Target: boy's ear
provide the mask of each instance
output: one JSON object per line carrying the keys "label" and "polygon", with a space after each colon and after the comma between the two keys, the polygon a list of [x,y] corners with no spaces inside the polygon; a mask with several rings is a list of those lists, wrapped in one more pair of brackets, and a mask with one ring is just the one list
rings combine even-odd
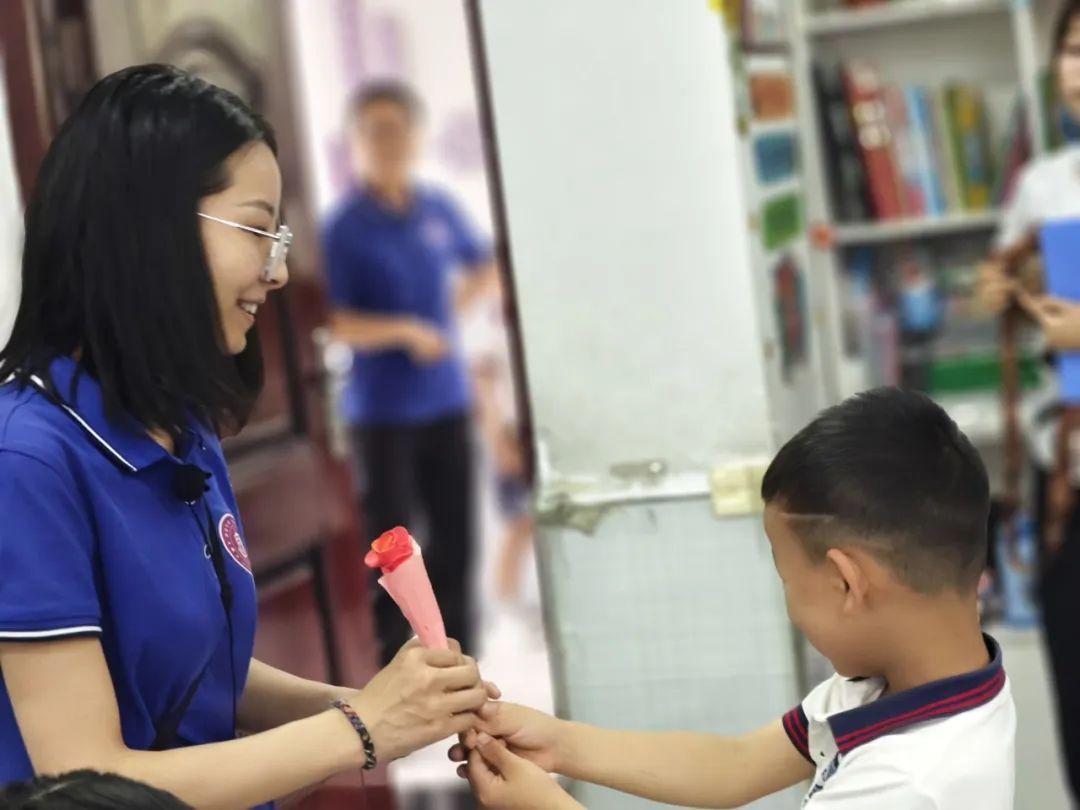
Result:
{"label": "boy's ear", "polygon": [[845,609],[856,608],[866,603],[870,582],[862,561],[859,557],[839,548],[830,548],[826,554],[826,563],[832,567],[838,579],[838,583],[845,591]]}

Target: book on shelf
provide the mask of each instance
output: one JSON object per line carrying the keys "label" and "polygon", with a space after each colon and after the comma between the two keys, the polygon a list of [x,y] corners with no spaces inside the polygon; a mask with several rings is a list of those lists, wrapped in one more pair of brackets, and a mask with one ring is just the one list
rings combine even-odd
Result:
{"label": "book on shelf", "polygon": [[950,132],[945,87],[933,87],[928,89],[930,109],[931,129],[929,133],[930,146],[936,157],[936,170],[935,181],[941,191],[948,212],[961,211],[962,203],[961,192],[955,168],[959,159],[955,149],[955,144]]}
{"label": "book on shelf", "polygon": [[877,279],[876,256],[872,249],[859,248],[849,252],[847,271],[841,276],[842,296],[842,335],[844,352],[841,367],[843,394],[848,395],[873,387],[898,384],[900,380],[898,328],[895,314],[886,303]]}
{"label": "book on shelf", "polygon": [[816,65],[814,72],[822,135],[828,157],[825,165],[834,218],[841,222],[940,217],[954,213],[991,211],[1007,198],[1023,165],[1031,155],[1031,140],[1019,101],[999,150],[994,149],[983,90],[976,85],[953,82],[937,86],[884,82],[873,64],[864,60],[849,60],[837,66]]}
{"label": "book on shelf", "polygon": [[911,215],[923,214],[927,212],[927,202],[923,191],[914,129],[911,124],[904,90],[897,84],[884,85],[881,92],[886,114],[886,120],[892,141],[892,153],[901,193],[901,213]]}
{"label": "book on shelf", "polygon": [[942,216],[949,210],[949,204],[944,189],[938,179],[942,171],[943,160],[935,143],[935,119],[932,98],[927,87],[919,85],[906,85],[903,89],[908,118],[908,124],[912,131],[910,139],[914,153],[915,169],[924,212],[927,216]]}
{"label": "book on shelf", "polygon": [[839,221],[854,222],[872,219],[873,213],[865,172],[858,150],[858,144],[845,91],[842,74],[838,65],[816,64],[813,71],[815,89],[818,99],[819,126],[822,132],[824,151],[830,167],[826,177],[828,183],[833,215]]}
{"label": "book on shelf", "polygon": [[865,170],[873,212],[877,219],[901,218],[905,211],[899,168],[881,83],[876,69],[868,62],[853,60],[843,64],[844,85],[856,136],[857,149]]}
{"label": "book on shelf", "polygon": [[981,90],[969,85],[952,84],[946,87],[945,94],[946,111],[956,160],[953,168],[956,174],[962,208],[969,211],[984,210],[990,207],[990,196],[993,183],[993,167],[989,144],[989,132],[985,107]]}

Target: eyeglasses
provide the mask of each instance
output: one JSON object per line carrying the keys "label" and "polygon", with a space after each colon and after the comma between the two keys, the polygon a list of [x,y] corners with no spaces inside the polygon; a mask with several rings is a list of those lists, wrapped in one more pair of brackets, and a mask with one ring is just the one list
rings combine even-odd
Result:
{"label": "eyeglasses", "polygon": [[278,269],[284,264],[290,247],[293,241],[293,233],[287,225],[281,223],[276,233],[273,233],[224,219],[201,212],[196,212],[199,217],[254,234],[275,241],[262,272],[261,279],[268,284],[275,281]]}

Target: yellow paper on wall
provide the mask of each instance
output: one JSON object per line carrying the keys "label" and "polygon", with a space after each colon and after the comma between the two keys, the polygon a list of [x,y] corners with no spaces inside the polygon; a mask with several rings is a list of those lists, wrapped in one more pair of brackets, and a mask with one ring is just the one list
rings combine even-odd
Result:
{"label": "yellow paper on wall", "polygon": [[724,17],[726,27],[731,30],[736,30],[740,25],[741,0],[708,0],[711,9]]}

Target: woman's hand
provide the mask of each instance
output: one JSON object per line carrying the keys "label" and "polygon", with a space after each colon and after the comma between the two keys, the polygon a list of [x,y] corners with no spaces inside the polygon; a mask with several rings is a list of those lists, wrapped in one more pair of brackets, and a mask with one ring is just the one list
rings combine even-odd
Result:
{"label": "woman's hand", "polygon": [[1048,346],[1057,350],[1071,351],[1080,350],[1080,305],[1075,302],[1050,296],[1031,296],[1021,292],[1018,299],[1023,307],[1036,321],[1042,329]]}
{"label": "woman's hand", "polygon": [[975,290],[976,300],[981,308],[992,315],[999,315],[1004,311],[1016,289],[1016,284],[1007,277],[1005,263],[995,259],[991,259],[980,264],[978,268]]}
{"label": "woman's hand", "polygon": [[479,720],[478,712],[498,690],[482,681],[475,661],[461,653],[456,641],[451,643],[452,650],[434,650],[425,648],[414,638],[400,650],[396,657],[361,690],[345,697],[371,732],[378,761],[387,763],[453,735],[473,728]]}
{"label": "woman's hand", "polygon": [[481,806],[490,810],[582,810],[582,806],[568,795],[548,773],[535,764],[512,753],[504,742],[482,735],[479,746],[470,753],[467,769],[469,781],[475,795]]}

